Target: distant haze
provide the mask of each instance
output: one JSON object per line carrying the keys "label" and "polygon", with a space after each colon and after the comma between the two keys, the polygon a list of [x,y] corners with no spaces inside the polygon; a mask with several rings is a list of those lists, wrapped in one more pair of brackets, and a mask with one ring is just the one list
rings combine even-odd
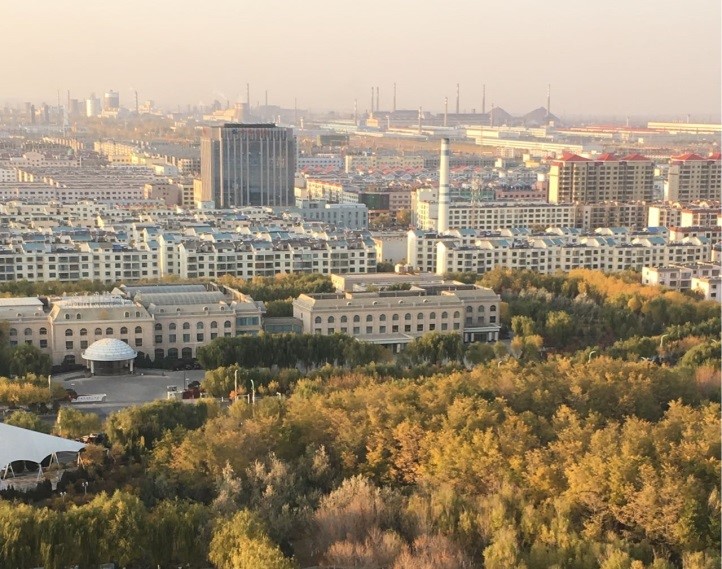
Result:
{"label": "distant haze", "polygon": [[210,0],[203,2],[196,0],[4,0],[0,9],[0,51],[3,55],[0,104],[26,101],[56,103],[58,89],[64,102],[68,88],[73,98],[82,99],[112,89],[120,92],[122,106],[132,107],[133,90],[138,90],[141,102],[151,99],[164,106],[245,100],[246,83],[251,83],[251,102],[263,104],[268,89],[269,103],[292,108],[296,97],[299,108],[351,110],[355,98],[360,112],[370,107],[370,87],[380,86],[380,110],[391,109],[393,82],[397,83],[397,108],[442,111],[444,96],[448,97],[450,113],[456,109],[456,84],[461,83],[460,110],[481,110],[485,82],[487,111],[492,103],[516,114],[546,105],[547,83],[552,85],[552,113],[561,114],[719,117],[721,84],[721,10],[719,0],[609,0],[599,3],[576,0],[522,0],[426,2],[399,0],[349,2],[326,0]]}

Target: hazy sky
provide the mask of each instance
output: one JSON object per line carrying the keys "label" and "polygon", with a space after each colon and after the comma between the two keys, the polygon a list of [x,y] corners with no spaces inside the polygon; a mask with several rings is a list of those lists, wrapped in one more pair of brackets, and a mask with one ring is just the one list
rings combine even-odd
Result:
{"label": "hazy sky", "polygon": [[397,107],[442,111],[444,96],[448,96],[450,112],[454,110],[456,82],[461,83],[461,110],[481,109],[482,83],[486,83],[487,110],[493,103],[515,114],[545,105],[547,84],[552,83],[552,111],[558,114],[658,115],[719,115],[721,84],[721,9],[719,0],[543,0],[453,0],[441,1],[393,0],[356,2],[331,0],[1,0],[0,5],[0,102],[57,101],[57,89],[79,99],[111,89],[119,90],[122,102],[129,106],[135,88],[141,100],[152,99],[163,105],[210,103],[214,99],[245,100],[245,83],[251,83],[251,103],[262,102],[267,88],[270,103],[291,107],[296,96],[300,108],[350,110],[356,97],[360,112],[370,106],[370,86],[380,86],[381,109],[391,108],[392,84],[397,83]]}

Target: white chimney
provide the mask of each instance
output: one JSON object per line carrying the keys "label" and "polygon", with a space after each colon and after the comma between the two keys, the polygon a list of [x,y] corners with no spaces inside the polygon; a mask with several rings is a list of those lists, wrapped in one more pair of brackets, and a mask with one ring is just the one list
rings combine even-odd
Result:
{"label": "white chimney", "polygon": [[437,229],[438,233],[443,233],[449,231],[449,161],[450,151],[448,138],[442,138],[441,145],[440,161],[439,180]]}

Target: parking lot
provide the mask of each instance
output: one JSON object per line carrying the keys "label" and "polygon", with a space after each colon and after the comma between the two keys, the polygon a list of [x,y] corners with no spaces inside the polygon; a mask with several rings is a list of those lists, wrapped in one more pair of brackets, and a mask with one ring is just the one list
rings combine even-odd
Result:
{"label": "parking lot", "polygon": [[106,402],[98,403],[84,403],[72,404],[77,408],[84,411],[96,413],[103,418],[114,411],[129,406],[166,398],[167,386],[173,385],[177,386],[179,391],[183,389],[185,384],[195,380],[199,381],[203,379],[205,371],[201,370],[177,371],[143,369],[132,375],[108,376],[96,376],[88,378],[79,378],[69,374],[52,377],[57,382],[62,382],[63,387],[75,390],[79,395],[106,394]]}

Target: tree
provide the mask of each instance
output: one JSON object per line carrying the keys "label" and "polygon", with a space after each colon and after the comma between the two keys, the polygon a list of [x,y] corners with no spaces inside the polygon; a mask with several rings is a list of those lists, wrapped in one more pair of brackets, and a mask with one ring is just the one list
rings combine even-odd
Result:
{"label": "tree", "polygon": [[566,346],[569,342],[574,328],[571,316],[566,311],[551,311],[547,314],[543,337],[550,346],[557,347]]}
{"label": "tree", "polygon": [[47,434],[50,433],[51,429],[50,425],[44,422],[37,414],[22,410],[17,410],[3,421],[7,424]]}
{"label": "tree", "polygon": [[466,350],[466,359],[472,364],[477,365],[475,364],[487,363],[496,357],[495,349],[492,345],[485,343],[478,342],[470,345]]}
{"label": "tree", "polygon": [[291,561],[285,558],[278,547],[272,543],[266,534],[262,524],[253,514],[246,510],[241,510],[229,519],[220,521],[214,530],[210,544],[208,559],[219,569],[292,569],[293,565]]}
{"label": "tree", "polygon": [[42,353],[36,346],[28,344],[22,344],[10,350],[8,366],[10,374],[20,377],[32,373],[38,375],[48,375],[51,368],[51,364],[50,357],[46,354]]}
{"label": "tree", "polygon": [[54,429],[57,435],[69,438],[77,438],[84,435],[100,432],[101,427],[101,422],[98,414],[86,413],[70,407],[62,407],[58,413],[56,424]]}

